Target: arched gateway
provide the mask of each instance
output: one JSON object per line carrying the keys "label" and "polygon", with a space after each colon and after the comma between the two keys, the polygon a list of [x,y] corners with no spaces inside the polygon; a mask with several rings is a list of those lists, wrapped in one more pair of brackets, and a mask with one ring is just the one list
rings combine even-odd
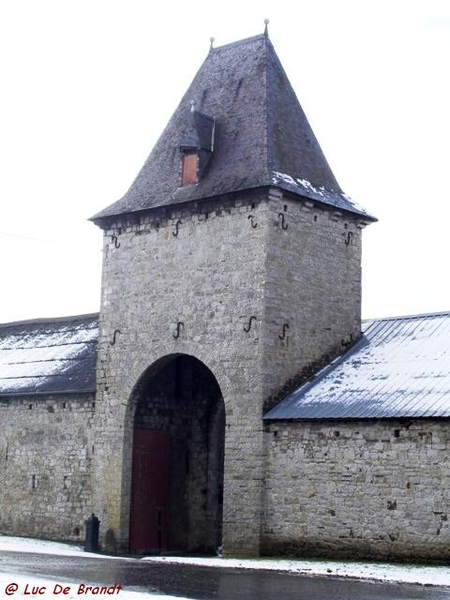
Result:
{"label": "arched gateway", "polygon": [[212,551],[220,544],[222,532],[223,477],[225,422],[225,410],[220,388],[214,375],[200,360],[186,354],[176,354],[161,358],[146,370],[136,385],[131,396],[133,427],[129,548],[131,553],[150,553],[170,550],[183,551]]}

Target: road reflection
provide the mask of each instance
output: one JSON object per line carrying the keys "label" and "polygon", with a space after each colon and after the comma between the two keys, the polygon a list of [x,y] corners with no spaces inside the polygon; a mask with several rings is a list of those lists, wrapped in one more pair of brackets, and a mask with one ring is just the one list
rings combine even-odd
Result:
{"label": "road reflection", "polygon": [[[307,577],[294,574],[260,570],[256,571],[184,565],[157,564],[138,560],[115,560],[99,558],[68,557],[0,552],[0,572],[27,574],[50,578],[58,582],[63,580],[90,585],[110,585],[119,584],[130,590],[183,596],[197,600],[273,600],[279,598],[286,600],[360,600],[450,600],[450,590],[424,586],[376,583],[326,577]],[[122,600],[126,600],[125,592],[121,592]]]}

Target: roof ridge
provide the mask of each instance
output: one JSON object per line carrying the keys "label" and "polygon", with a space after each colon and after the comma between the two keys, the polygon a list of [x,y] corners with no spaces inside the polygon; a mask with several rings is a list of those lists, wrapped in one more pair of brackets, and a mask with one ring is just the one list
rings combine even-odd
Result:
{"label": "roof ridge", "polygon": [[268,44],[273,47],[267,35],[263,35],[265,44],[264,42],[265,62],[264,60],[265,67],[265,71],[264,75],[265,79],[265,124],[265,143],[266,161],[267,175],[270,179],[272,170],[272,159],[270,151],[269,142],[269,120],[270,116],[269,107],[268,74],[268,54],[269,50],[268,48]]}
{"label": "roof ridge", "polygon": [[210,53],[214,53],[222,51],[227,49],[231,47],[235,47],[240,45],[244,45],[261,39],[268,39],[268,36],[262,33],[239,40],[225,44],[219,46],[210,48]]}
{"label": "roof ridge", "polygon": [[0,323],[0,328],[5,328],[12,327],[20,325],[27,325],[64,322],[77,320],[81,321],[90,319],[99,318],[99,311],[94,313],[89,313],[64,317],[56,317],[40,318],[24,320],[14,321],[12,322]]}
{"label": "roof ridge", "polygon": [[16,397],[43,397],[48,398],[48,397],[60,395],[60,396],[77,395],[93,395],[96,391],[96,386],[94,385],[93,387],[85,389],[78,390],[74,389],[47,391],[31,390],[27,391],[11,392],[6,392],[0,391],[0,397],[3,401],[6,399]]}
{"label": "roof ridge", "polygon": [[366,318],[362,320],[363,323],[367,323],[376,321],[379,322],[385,321],[406,320],[411,320],[415,319],[436,317],[443,316],[450,316],[450,310],[446,311],[440,311],[428,313],[422,313],[406,315],[397,315],[385,317]]}

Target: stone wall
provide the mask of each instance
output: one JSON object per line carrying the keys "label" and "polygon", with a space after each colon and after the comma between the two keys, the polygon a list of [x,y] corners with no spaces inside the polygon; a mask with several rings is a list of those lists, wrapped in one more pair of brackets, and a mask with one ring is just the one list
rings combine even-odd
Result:
{"label": "stone wall", "polygon": [[285,553],[290,555],[385,559],[389,558],[448,559],[450,548],[450,531],[449,518],[450,466],[448,460],[450,448],[450,432],[447,421],[431,420],[390,421],[343,421],[273,422],[266,429],[267,464],[262,551],[267,554]]}
{"label": "stone wall", "polygon": [[266,409],[311,370],[320,368],[360,334],[360,226],[355,218],[307,201],[281,194],[278,190],[263,189],[180,206],[157,209],[147,213],[112,218],[103,224],[105,231],[97,390],[98,411],[96,429],[99,451],[95,458],[96,478],[105,483],[94,504],[120,548],[125,548],[128,533],[132,418],[129,399],[141,375],[164,356],[184,354],[196,357],[209,368],[218,381],[225,402],[226,420],[224,501],[224,545],[227,552],[258,554],[260,544],[264,454],[261,417]]}
{"label": "stone wall", "polygon": [[0,532],[6,534],[35,536],[41,538],[63,540],[83,540],[85,533],[84,522],[91,512],[90,500],[91,492],[90,466],[94,448],[91,436],[92,419],[94,411],[94,394],[78,395],[69,395],[9,397],[0,399],[0,419],[2,431],[0,446]]}
{"label": "stone wall", "polygon": [[[226,457],[224,492],[224,535],[229,545],[253,553],[259,548],[260,524],[260,504],[263,460],[261,419],[263,402],[262,389],[261,341],[265,272],[265,252],[267,203],[263,191],[241,197],[237,195],[199,204],[158,210],[136,217],[123,217],[108,225],[105,236],[99,344],[96,437],[100,449],[95,458],[95,478],[104,482],[96,496],[95,506],[107,528],[107,538],[114,541],[114,548],[127,549],[131,483],[130,474],[133,412],[130,400],[136,385],[145,371],[163,358],[181,354],[196,357],[210,370],[217,380],[224,400],[226,413]],[[177,322],[182,324],[177,336]],[[117,329],[116,342],[111,345]]]}
{"label": "stone wall", "polygon": [[266,388],[267,408],[271,407],[308,376],[319,370],[360,336],[361,328],[361,234],[364,223],[356,217],[308,200],[300,200],[278,190],[272,190],[269,197],[268,235],[266,260],[264,366]]}

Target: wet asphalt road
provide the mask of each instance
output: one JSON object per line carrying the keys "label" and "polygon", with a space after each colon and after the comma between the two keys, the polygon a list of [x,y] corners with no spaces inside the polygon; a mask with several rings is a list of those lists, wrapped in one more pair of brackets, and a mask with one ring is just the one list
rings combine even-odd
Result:
{"label": "wet asphalt road", "polygon": [[[0,572],[11,574],[11,581],[14,581],[13,572],[23,577],[29,574],[31,586],[34,578],[46,577],[58,582],[70,581],[90,585],[108,585],[119,584],[131,590],[172,594],[200,600],[271,600],[281,598],[285,600],[417,600],[450,600],[450,590],[446,589],[409,585],[373,583],[331,578],[311,577],[276,572],[240,570],[221,568],[158,564],[136,560],[112,560],[96,558],[61,557],[37,554],[0,552]],[[126,600],[126,595],[122,592],[118,597]]]}

